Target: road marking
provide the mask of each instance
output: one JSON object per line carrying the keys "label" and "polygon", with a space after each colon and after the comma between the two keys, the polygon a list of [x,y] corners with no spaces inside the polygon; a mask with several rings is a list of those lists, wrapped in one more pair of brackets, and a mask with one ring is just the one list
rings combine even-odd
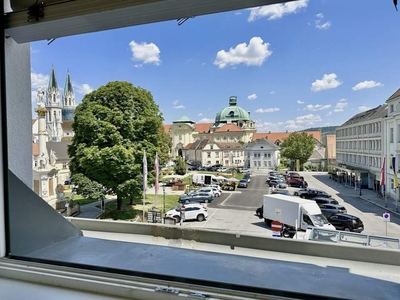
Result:
{"label": "road marking", "polygon": [[201,227],[203,227],[207,224],[208,220],[212,218],[214,214],[219,210],[217,208],[212,214],[212,215],[207,217],[206,221],[203,223]]}

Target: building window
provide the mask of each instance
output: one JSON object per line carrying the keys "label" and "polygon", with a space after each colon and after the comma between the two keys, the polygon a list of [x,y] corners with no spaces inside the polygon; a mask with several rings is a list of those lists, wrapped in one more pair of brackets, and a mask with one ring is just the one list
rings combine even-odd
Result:
{"label": "building window", "polygon": [[63,162],[62,167],[63,169],[67,169],[68,167],[68,163],[67,162]]}
{"label": "building window", "polygon": [[389,107],[389,111],[391,114],[394,110],[394,106],[392,103]]}
{"label": "building window", "polygon": [[207,152],[207,158],[211,158],[211,152]]}
{"label": "building window", "polygon": [[180,142],[182,139],[182,135],[180,133],[178,137],[179,139]]}
{"label": "building window", "polygon": [[210,149],[213,150],[213,146],[215,145],[210,145]]}
{"label": "building window", "polygon": [[390,128],[389,135],[389,142],[392,143],[394,142],[394,128]]}

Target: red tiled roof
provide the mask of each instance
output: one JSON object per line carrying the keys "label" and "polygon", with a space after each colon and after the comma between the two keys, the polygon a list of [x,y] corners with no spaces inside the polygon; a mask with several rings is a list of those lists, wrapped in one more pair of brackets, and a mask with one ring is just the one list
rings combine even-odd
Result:
{"label": "red tiled roof", "polygon": [[[268,133],[270,132],[266,133],[257,133],[253,134],[253,136],[252,140],[254,141],[258,139],[265,138],[274,143],[278,140],[281,142],[291,134],[293,132],[274,132]],[[312,135],[317,141],[322,142],[322,135],[321,131],[306,131],[307,133]]]}
{"label": "red tiled roof", "polygon": [[183,149],[183,150],[187,150],[191,148],[190,147],[194,144],[192,143],[188,143]]}
{"label": "red tiled roof", "polygon": [[231,124],[226,124],[214,131],[217,132],[239,132],[243,131],[243,130],[234,124],[230,123]]}
{"label": "red tiled roof", "polygon": [[169,132],[171,125],[172,124],[165,124],[167,125],[163,125],[164,129],[165,132],[168,133],[169,133]]}
{"label": "red tiled roof", "polygon": [[213,123],[196,123],[195,125],[194,123],[195,130],[200,133],[209,133],[210,129],[213,125]]}

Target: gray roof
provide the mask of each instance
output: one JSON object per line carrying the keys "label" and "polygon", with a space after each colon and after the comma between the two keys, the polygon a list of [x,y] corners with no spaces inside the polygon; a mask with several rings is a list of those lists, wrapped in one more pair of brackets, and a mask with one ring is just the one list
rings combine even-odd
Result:
{"label": "gray roof", "polygon": [[400,96],[400,89],[397,90],[397,91],[390,96],[387,100],[388,101],[392,100]]}
{"label": "gray roof", "polygon": [[48,151],[49,154],[51,150],[55,151],[56,153],[57,160],[68,160],[70,159],[67,152],[68,145],[72,144],[70,143],[72,142],[66,142],[60,141],[62,142],[48,142],[46,143],[46,147]]}
{"label": "gray roof", "polygon": [[357,123],[362,122],[378,119],[382,118],[387,117],[388,112],[388,108],[387,104],[382,104],[377,107],[360,113],[354,116],[347,121],[343,124],[340,126],[346,126]]}
{"label": "gray roof", "polygon": [[209,143],[210,139],[206,138],[207,139],[198,139],[193,143],[192,144],[189,148],[191,150],[199,150],[204,149],[205,146]]}
{"label": "gray roof", "polygon": [[275,144],[275,143],[271,141],[266,138],[262,138],[255,140],[247,144],[246,144],[245,148],[252,147],[257,144],[266,144],[270,147],[269,148],[277,150],[281,148]]}

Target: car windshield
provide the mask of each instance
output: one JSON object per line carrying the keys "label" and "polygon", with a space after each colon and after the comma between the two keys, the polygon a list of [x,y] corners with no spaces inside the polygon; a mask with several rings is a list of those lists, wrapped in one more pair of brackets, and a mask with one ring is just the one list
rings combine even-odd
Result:
{"label": "car windshield", "polygon": [[316,215],[310,215],[310,217],[314,225],[319,226],[324,226],[322,225],[327,224],[329,223],[325,216],[322,214],[318,214]]}

